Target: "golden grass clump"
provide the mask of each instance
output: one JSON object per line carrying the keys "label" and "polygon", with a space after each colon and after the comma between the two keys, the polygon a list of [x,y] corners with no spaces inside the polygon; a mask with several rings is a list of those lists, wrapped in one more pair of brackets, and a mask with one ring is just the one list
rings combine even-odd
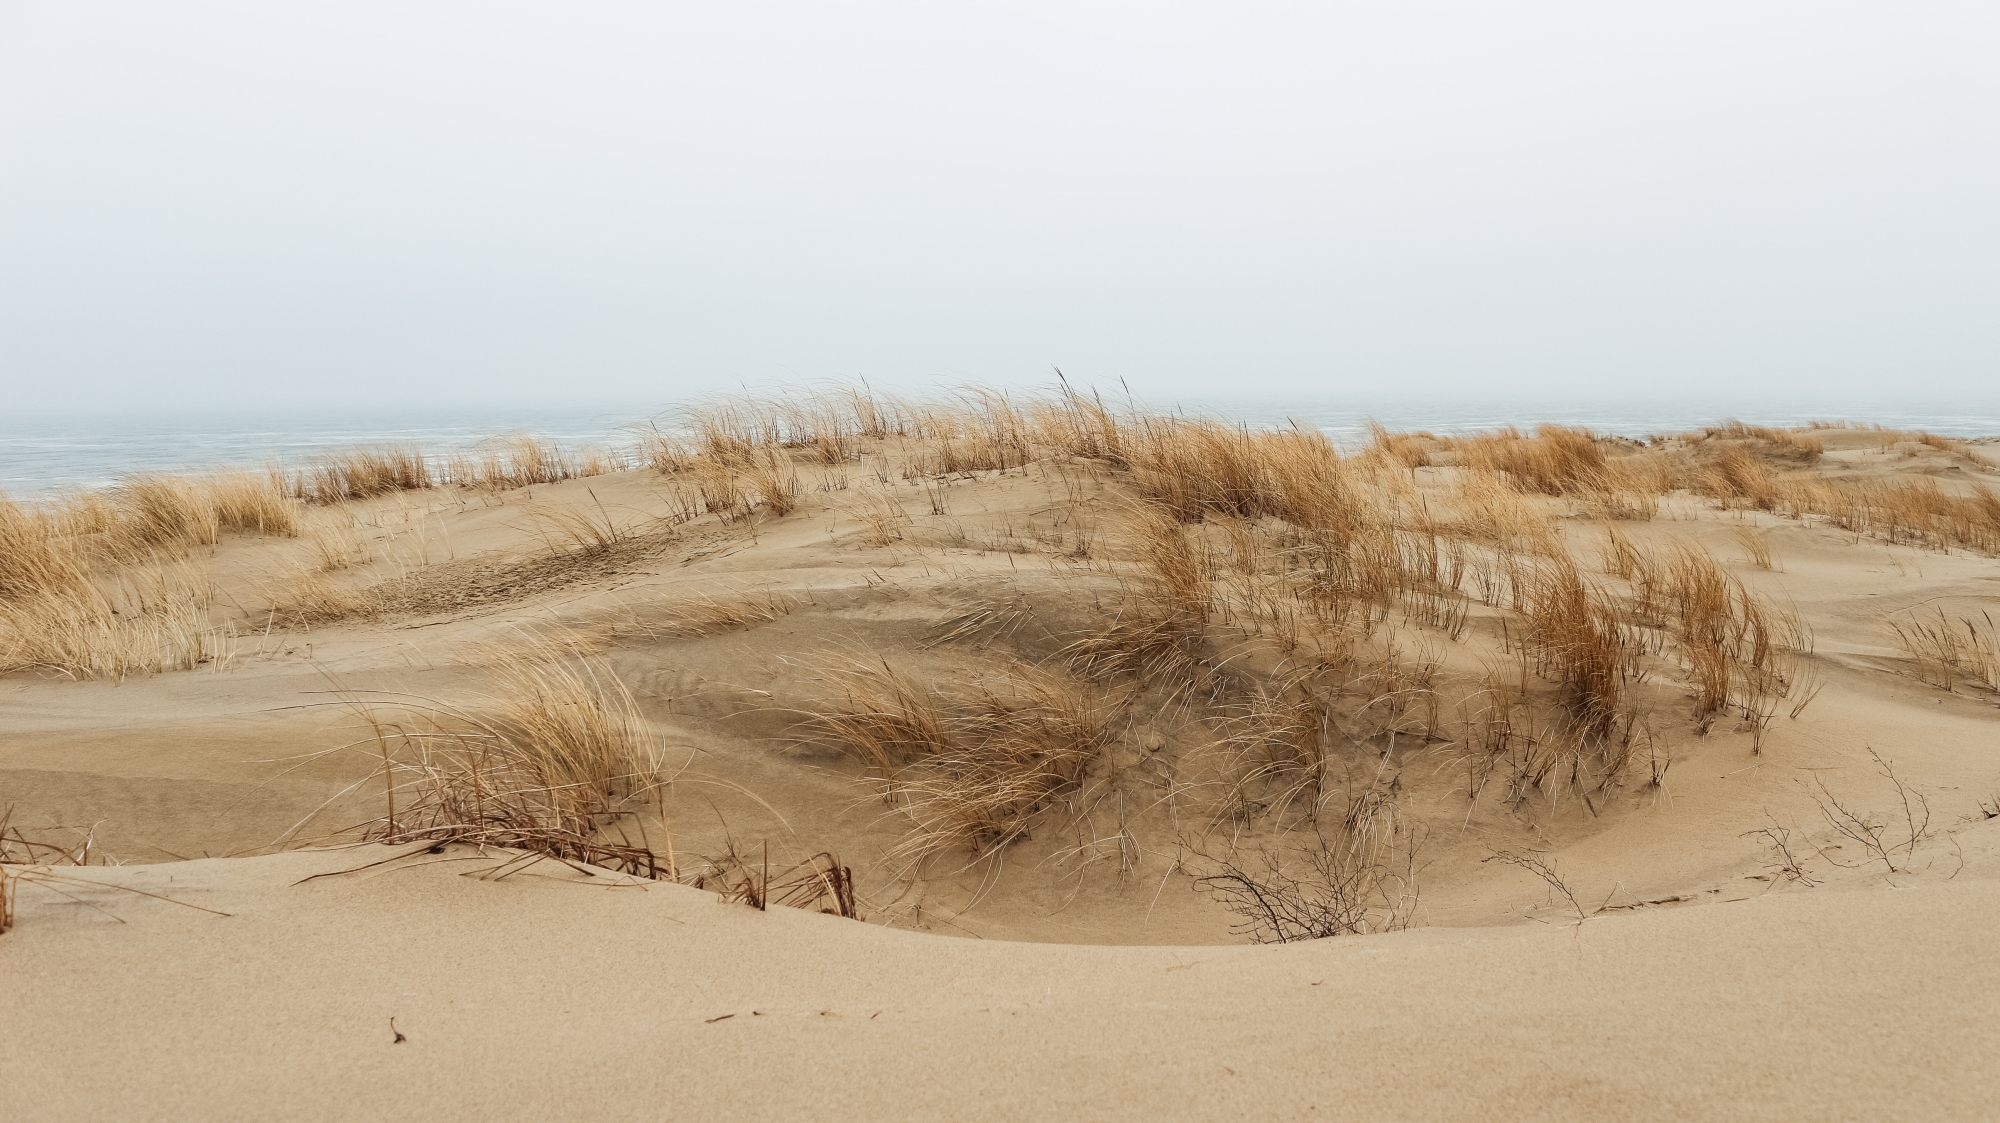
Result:
{"label": "golden grass clump", "polygon": [[379,607],[376,595],[367,588],[358,587],[329,576],[326,569],[295,562],[282,569],[277,588],[267,593],[272,619],[283,618],[286,622],[313,625],[372,614]]}
{"label": "golden grass clump", "polygon": [[1021,667],[962,687],[944,687],[880,660],[836,659],[820,665],[827,679],[842,690],[842,699],[807,711],[808,727],[862,761],[888,800],[910,819],[910,832],[889,854],[915,868],[947,852],[965,852],[975,861],[995,855],[1022,836],[1056,798],[1075,789],[1104,747],[1105,703],[1099,692],[1051,674]]}
{"label": "golden grass clump", "polygon": [[[349,449],[330,453],[291,473],[290,491],[298,498],[315,506],[367,499],[403,491],[420,491],[448,486],[493,490],[507,490],[617,472],[627,467],[622,455],[592,446],[573,453],[557,443],[521,432],[488,439],[470,448],[435,457],[407,444]],[[650,455],[664,437],[656,432],[641,435],[642,456]]]}
{"label": "golden grass clump", "polygon": [[1989,469],[2000,467],[1993,459],[1974,450],[1968,442],[1919,430],[1901,433],[1885,430],[1882,439],[1884,449],[1901,444],[1905,446],[1904,456],[1915,456],[1919,448],[1927,448],[1966,460],[1976,466]]}
{"label": "golden grass clump", "polygon": [[1638,449],[1633,442],[1599,438],[1589,430],[1559,425],[1541,425],[1531,438],[1510,427],[1493,432],[1446,439],[1442,443],[1469,474],[1495,477],[1522,494],[1561,497],[1583,502],[1599,518],[1650,519],[1657,513],[1658,497],[1676,487],[1676,472],[1670,458],[1656,451]]}
{"label": "golden grass clump", "polygon": [[592,474],[586,468],[609,469],[612,463],[603,452],[584,457],[570,453],[555,442],[517,433],[486,440],[471,449],[454,453],[445,462],[442,479],[462,487],[492,490],[509,490],[536,485],[556,483]]}
{"label": "golden grass clump", "polygon": [[211,589],[205,574],[188,563],[163,562],[144,566],[127,566],[101,578],[75,572],[51,584],[0,599],[0,672],[36,667],[78,678],[114,678],[192,668],[228,655],[229,635],[210,621]]}
{"label": "golden grass clump", "polygon": [[87,527],[77,525],[80,504],[22,506],[0,494],[0,603],[87,585],[93,561]]}
{"label": "golden grass clump", "polygon": [[1117,414],[1104,404],[1100,396],[1083,394],[1064,383],[1055,397],[1033,399],[1026,407],[1030,427],[1037,440],[1057,457],[1101,460],[1120,467],[1126,465],[1125,434]]}
{"label": "golden grass clump", "polygon": [[1744,549],[1751,564],[1761,570],[1772,570],[1774,566],[1773,556],[1769,540],[1755,527],[1737,527],[1733,535],[1737,541]]}
{"label": "golden grass clump", "polygon": [[2000,690],[2000,632],[1989,613],[1982,612],[1978,618],[1965,614],[1954,620],[1940,607],[1926,613],[1913,610],[1887,619],[1887,626],[1913,662],[1918,679],[1947,691],[1955,690],[1961,682],[1992,690]]}
{"label": "golden grass clump", "polygon": [[1433,434],[1424,431],[1410,432],[1393,432],[1378,423],[1370,422],[1371,439],[1366,452],[1386,463],[1396,464],[1411,470],[1429,465],[1431,452],[1444,446]]}
{"label": "golden grass clump", "polygon": [[761,500],[763,509],[773,516],[782,517],[794,511],[802,488],[796,471],[792,468],[789,458],[782,456],[775,450],[766,450],[764,455],[754,458],[746,467],[745,475],[756,496]]}
{"label": "golden grass clump", "polygon": [[1628,580],[1633,592],[1632,610],[1637,625],[1661,630],[1696,688],[1695,718],[1702,722],[1734,705],[1753,721],[1770,700],[1789,696],[1798,672],[1794,662],[1809,648],[1810,638],[1795,614],[1778,609],[1728,574],[1705,549],[1683,543],[1670,547],[1664,558],[1615,533],[1606,546],[1606,569]]}
{"label": "golden grass clump", "polygon": [[1565,554],[1538,562],[1529,572],[1520,606],[1529,628],[1528,638],[1538,658],[1538,673],[1560,686],[1563,702],[1574,716],[1581,733],[1598,738],[1608,733],[1620,712],[1625,685],[1637,675],[1636,648],[1629,640],[1620,615],[1605,593],[1587,580]]}
{"label": "golden grass clump", "polygon": [[1129,676],[1165,689],[1170,698],[1190,698],[1197,687],[1210,681],[1202,648],[1214,604],[1210,559],[1167,506],[1156,503],[1138,503],[1125,512],[1126,527],[1142,565],[1143,578],[1128,588],[1124,602],[1108,623],[1067,646],[1063,654],[1072,669],[1093,680]]}
{"label": "golden grass clump", "polygon": [[274,474],[239,472],[206,477],[147,476],[134,478],[107,492],[65,496],[25,507],[0,496],[0,670],[38,667],[77,677],[109,677],[191,668],[226,655],[228,635],[211,620],[212,591],[204,571],[183,556],[189,547],[214,544],[224,530],[297,534],[299,513]]}
{"label": "golden grass clump", "polygon": [[482,652],[493,677],[493,693],[478,704],[379,702],[366,695],[349,696],[346,701],[368,724],[382,764],[372,782],[383,785],[386,812],[360,829],[365,838],[393,843],[470,843],[503,847],[560,860],[605,866],[646,877],[677,877],[670,838],[662,833],[659,854],[644,827],[647,805],[665,783],[663,745],[626,687],[602,660],[586,653],[574,639],[526,634]]}
{"label": "golden grass clump", "polygon": [[437,487],[442,482],[433,464],[419,449],[411,446],[378,446],[331,453],[293,474],[292,490],[299,499],[318,505],[370,498],[405,490],[422,490]]}
{"label": "golden grass clump", "polygon": [[1183,522],[1197,522],[1206,514],[1251,518],[1270,516],[1305,525],[1321,525],[1333,518],[1333,511],[1320,508],[1337,506],[1344,475],[1340,455],[1323,433],[1295,428],[1265,432],[1214,422],[1175,418],[1143,418],[1123,442],[1133,487],[1139,494],[1161,504]]}
{"label": "golden grass clump", "polygon": [[1759,442],[1771,451],[1797,461],[1810,462],[1824,454],[1824,443],[1812,434],[1810,430],[1825,427],[1821,425],[1809,426],[1806,432],[1752,425],[1733,419],[1702,430],[1701,436],[1705,439],[1720,439]]}
{"label": "golden grass clump", "polygon": [[1984,485],[1948,492],[1937,480],[1927,479],[1856,480],[1826,479],[1789,480],[1778,494],[1776,509],[1795,518],[1821,517],[1831,524],[1851,532],[1878,534],[1889,542],[1945,550],[1955,547],[2000,554],[2000,495]]}
{"label": "golden grass clump", "polygon": [[1308,819],[1315,819],[1328,793],[1335,731],[1332,700],[1308,670],[1254,685],[1250,697],[1224,722],[1218,747],[1227,758],[1234,777],[1227,806],[1233,811],[1254,797],[1269,813],[1281,818],[1295,805],[1304,807]]}
{"label": "golden grass clump", "polygon": [[285,480],[278,471],[231,470],[201,476],[145,475],[128,478],[111,491],[107,546],[124,553],[215,544],[223,531],[292,537],[298,534],[302,517],[298,504],[288,495]]}
{"label": "golden grass clump", "polygon": [[1739,445],[1724,445],[1718,449],[1712,462],[1699,471],[1695,479],[1694,491],[1734,504],[1745,504],[1763,510],[1773,510],[1778,504],[1780,494],[1778,478],[1770,469]]}
{"label": "golden grass clump", "polygon": [[1589,430],[1547,423],[1538,427],[1532,439],[1510,427],[1491,433],[1453,439],[1449,445],[1460,453],[1465,466],[1502,473],[1518,490],[1557,496],[1605,490],[1606,460],[1594,435]]}
{"label": "golden grass clump", "polygon": [[1515,807],[1538,793],[1555,805],[1565,791],[1574,792],[1588,804],[1593,793],[1605,792],[1621,782],[1631,757],[1638,727],[1628,712],[1617,726],[1594,731],[1568,707],[1538,704],[1525,679],[1508,682],[1493,672],[1461,704],[1457,735],[1448,745],[1467,770],[1468,815],[1497,779],[1504,803]]}

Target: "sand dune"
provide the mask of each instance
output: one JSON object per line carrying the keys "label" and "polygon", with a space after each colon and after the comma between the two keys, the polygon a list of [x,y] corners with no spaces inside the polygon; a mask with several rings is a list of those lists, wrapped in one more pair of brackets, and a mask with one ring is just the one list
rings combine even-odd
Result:
{"label": "sand dune", "polygon": [[[1312,438],[1110,411],[1079,397],[1015,404],[980,396],[943,408],[839,398],[717,404],[631,465],[514,440],[481,461],[359,456],[291,480],[166,481],[60,507],[0,509],[0,549],[21,551],[0,592],[0,772],[19,917],[0,943],[13,1003],[0,1106],[23,1118],[649,1115],[971,1117],[1222,1115],[1377,1118],[1981,1118],[1995,1085],[2000,1019],[1985,937],[2000,901],[2000,635],[2000,508],[1984,446],[1857,427],[1786,433],[1731,425],[1642,444],[1560,430],[1451,439],[1395,433],[1345,455]],[[543,862],[512,874],[450,800],[497,782],[581,863],[618,844],[664,881]],[[811,861],[852,871],[855,920],[741,902]],[[1304,928],[1245,902],[1275,897]]]}

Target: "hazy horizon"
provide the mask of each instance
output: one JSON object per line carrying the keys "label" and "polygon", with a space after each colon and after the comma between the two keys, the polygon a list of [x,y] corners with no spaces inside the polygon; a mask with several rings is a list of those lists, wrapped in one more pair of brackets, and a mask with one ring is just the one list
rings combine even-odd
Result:
{"label": "hazy horizon", "polygon": [[666,403],[738,387],[858,379],[901,392],[966,381],[1041,387],[1058,366],[1080,385],[1130,385],[1155,404],[1220,397],[1368,402],[1415,398],[1715,402],[1994,400],[2000,372],[2000,156],[1985,140],[2000,123],[2000,12],[1982,5],[1703,4],[1632,10],[1582,4],[1338,6],[1009,5],[673,8],[620,4],[0,4],[0,372],[15,416],[392,406]]}

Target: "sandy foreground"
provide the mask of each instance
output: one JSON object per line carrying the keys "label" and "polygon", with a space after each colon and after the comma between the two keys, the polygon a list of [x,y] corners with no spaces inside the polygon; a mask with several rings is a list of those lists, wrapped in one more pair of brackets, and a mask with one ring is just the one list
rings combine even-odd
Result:
{"label": "sandy foreground", "polygon": [[[935,441],[870,437],[825,464],[788,445],[736,470],[700,458],[522,486],[453,484],[303,508],[296,534],[227,533],[174,562],[208,585],[206,654],[189,669],[107,675],[26,665],[0,676],[0,802],[15,846],[87,847],[88,860],[18,881],[16,926],[0,938],[0,1119],[1028,1118],[1983,1119],[2000,1115],[2000,669],[1976,665],[2000,591],[1988,532],[1837,519],[1700,487],[1727,456],[1754,457],[1763,487],[1926,488],[1965,500],[2000,482],[2000,469],[1968,447],[1850,428],[1819,433],[1809,457],[1787,436],[1729,430],[1656,448],[1600,441],[1626,492],[1519,492],[1445,442],[1343,459],[1354,501],[1403,571],[1353,625],[1307,595],[1310,520],[1204,509],[1152,533],[1132,514],[1150,486],[1138,471],[1076,454],[939,470]],[[408,831],[421,743],[377,733],[421,726],[429,707],[485,715],[507,702],[502,650],[550,634],[621,691],[671,781],[604,819],[671,857],[676,884],[453,845],[382,845],[389,759]],[[1365,934],[1263,946],[1205,875],[1289,854],[1315,831],[1358,855]],[[1671,614],[1612,559],[1619,540],[1659,573],[1695,554],[1732,590],[1723,615],[1767,605],[1785,652],[1710,712]],[[1563,557],[1620,623],[1629,664],[1610,732],[1579,740],[1557,646],[1537,639],[1518,583]],[[1202,557],[1190,663],[1170,673],[1093,670],[1076,645],[1164,603],[1163,541]],[[873,761],[833,724],[863,691],[901,680],[962,711],[985,688],[991,704],[926,754]],[[851,868],[861,920],[741,903],[744,886],[820,854]],[[1046,730],[1021,714],[1088,716],[1081,756],[1032,758],[1003,777],[1033,795],[943,765]],[[751,499],[726,512],[690,496],[777,466],[792,473],[789,510]],[[1894,627],[1936,619],[1961,643],[1949,669],[1898,639]],[[941,783],[1011,834],[964,832],[922,800]],[[1303,698],[1323,724],[1309,753],[1285,723]],[[1633,481],[1663,465],[1698,484],[1647,492]],[[1412,577],[1425,543],[1463,572]],[[1020,703],[1021,682],[1060,685],[1060,705]],[[1848,812],[1886,850],[1836,829]]]}
{"label": "sandy foreground", "polygon": [[487,860],[451,853],[298,885],[302,877],[381,860],[375,848],[90,871],[87,875],[232,913],[225,919],[151,900],[69,886],[126,922],[36,894],[5,943],[9,1037],[0,1102],[15,1119],[1044,1118],[1989,1119],[2000,1078],[2000,966],[1991,937],[2000,918],[2000,862],[1923,888],[1799,892],[1558,925],[1424,930],[1284,946],[1106,947],[941,939],[786,909],[758,912],[692,888],[538,869],[493,882],[459,875]]}

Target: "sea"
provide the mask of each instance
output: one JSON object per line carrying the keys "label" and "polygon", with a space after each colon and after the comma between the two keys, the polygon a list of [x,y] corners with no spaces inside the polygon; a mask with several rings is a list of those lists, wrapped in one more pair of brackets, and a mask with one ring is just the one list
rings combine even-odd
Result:
{"label": "sea", "polygon": [[[500,435],[525,432],[573,446],[589,444],[618,449],[632,449],[645,425],[673,428],[675,412],[671,403],[628,402],[582,406],[443,407],[347,412],[302,408],[290,410],[0,415],[0,494],[29,499],[70,489],[106,487],[134,474],[305,463],[331,450],[364,445],[415,445],[440,454]],[[1429,394],[1425,397],[1356,399],[1214,397],[1145,402],[1147,409],[1230,420],[1254,426],[1304,426],[1320,428],[1345,446],[1366,441],[1373,425],[1446,434],[1549,422],[1586,427],[1603,434],[1637,437],[1692,429],[1730,419],[1779,427],[1842,419],[1966,438],[2000,436],[2000,399],[1903,402],[1834,399],[1809,402],[1598,401],[1515,399],[1483,401]]]}

